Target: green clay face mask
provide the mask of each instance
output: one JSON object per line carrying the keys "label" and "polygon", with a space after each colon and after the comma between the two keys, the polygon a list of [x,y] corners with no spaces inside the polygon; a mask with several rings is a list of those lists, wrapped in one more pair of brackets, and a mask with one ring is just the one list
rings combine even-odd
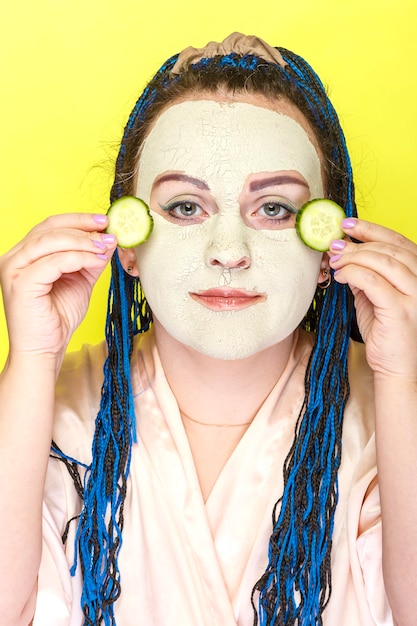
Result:
{"label": "green clay face mask", "polygon": [[140,279],[155,318],[177,340],[211,357],[221,359],[241,359],[282,341],[294,331],[304,316],[313,298],[320,269],[321,254],[306,247],[297,236],[289,212],[279,209],[279,220],[267,216],[278,202],[298,209],[307,199],[323,196],[320,159],[305,130],[290,116],[247,103],[220,103],[209,99],[175,104],[161,114],[144,143],[140,158],[136,194],[149,204],[154,221],[154,229],[150,239],[136,249]]}

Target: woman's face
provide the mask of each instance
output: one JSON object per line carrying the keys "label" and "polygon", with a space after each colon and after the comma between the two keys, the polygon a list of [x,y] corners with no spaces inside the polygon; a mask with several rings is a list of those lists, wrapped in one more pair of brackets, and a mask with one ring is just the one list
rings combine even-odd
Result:
{"label": "woman's face", "polygon": [[155,318],[174,339],[211,357],[222,359],[244,358],[284,340],[296,329],[312,301],[320,268],[321,254],[306,247],[298,237],[294,228],[296,212],[308,199],[324,196],[320,160],[306,123],[299,112],[286,102],[271,104],[263,98],[252,95],[221,101],[209,96],[205,99],[180,102],[171,106],[160,115],[145,141],[140,155],[136,194],[149,205],[154,221],[154,229],[150,239],[136,249],[140,280]]}

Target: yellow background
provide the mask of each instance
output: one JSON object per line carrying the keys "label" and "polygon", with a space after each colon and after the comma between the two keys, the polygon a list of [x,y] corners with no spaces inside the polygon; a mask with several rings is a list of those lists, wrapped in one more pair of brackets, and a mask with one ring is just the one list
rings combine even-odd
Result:
{"label": "yellow background", "polygon": [[[37,222],[53,212],[79,211],[105,212],[114,159],[126,117],[145,83],[164,60],[187,45],[202,46],[210,39],[220,40],[234,30],[259,35],[272,44],[287,47],[306,57],[330,88],[330,94],[342,121],[351,152],[356,178],[358,203],[361,216],[395,228],[417,241],[417,179],[415,150],[417,145],[417,45],[416,41],[417,7],[415,0],[306,0],[249,2],[245,0],[178,0],[28,0],[1,1],[0,7],[0,143],[1,194],[0,253],[4,253]],[[103,338],[108,274],[104,275],[95,291],[87,318],[74,337],[71,348]],[[0,365],[6,356],[7,336],[3,314],[0,318]]]}

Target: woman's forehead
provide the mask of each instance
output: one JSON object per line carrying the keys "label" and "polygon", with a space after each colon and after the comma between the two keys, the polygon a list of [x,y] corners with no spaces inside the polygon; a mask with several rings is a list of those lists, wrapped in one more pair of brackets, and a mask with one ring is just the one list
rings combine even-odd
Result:
{"label": "woman's forehead", "polygon": [[305,129],[290,113],[285,106],[279,111],[256,104],[239,101],[221,101],[212,100],[189,100],[177,103],[169,107],[159,116],[144,143],[139,160],[138,193],[145,201],[149,201],[152,185],[156,178],[167,171],[184,172],[206,182],[210,187],[213,183],[226,185],[241,184],[251,173],[290,170],[298,171],[308,183],[313,197],[322,194],[321,164],[317,151]]}
{"label": "woman's forehead", "polygon": [[293,118],[297,122],[304,128],[313,144],[319,152],[319,146],[313,129],[307,119],[298,107],[284,96],[269,97],[261,93],[256,93],[248,91],[243,92],[238,90],[232,92],[220,87],[215,92],[203,91],[193,94],[189,94],[185,97],[179,98],[163,109],[162,113],[173,106],[186,102],[210,101],[225,104],[244,103],[286,115]]}

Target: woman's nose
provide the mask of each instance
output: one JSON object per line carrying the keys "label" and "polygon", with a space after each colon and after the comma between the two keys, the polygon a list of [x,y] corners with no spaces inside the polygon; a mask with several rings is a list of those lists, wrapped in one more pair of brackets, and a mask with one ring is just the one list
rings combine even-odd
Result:
{"label": "woman's nose", "polygon": [[206,252],[206,262],[208,266],[219,266],[231,269],[245,269],[251,266],[251,257],[247,242],[246,226],[240,218],[236,216],[232,219],[219,219],[217,224],[212,233],[212,237]]}
{"label": "woman's nose", "polygon": [[225,267],[229,269],[244,269],[250,267],[250,257],[247,255],[240,256],[239,258],[229,258],[224,254],[219,254],[216,256],[214,256],[209,259],[209,264],[212,266],[220,266]]}

